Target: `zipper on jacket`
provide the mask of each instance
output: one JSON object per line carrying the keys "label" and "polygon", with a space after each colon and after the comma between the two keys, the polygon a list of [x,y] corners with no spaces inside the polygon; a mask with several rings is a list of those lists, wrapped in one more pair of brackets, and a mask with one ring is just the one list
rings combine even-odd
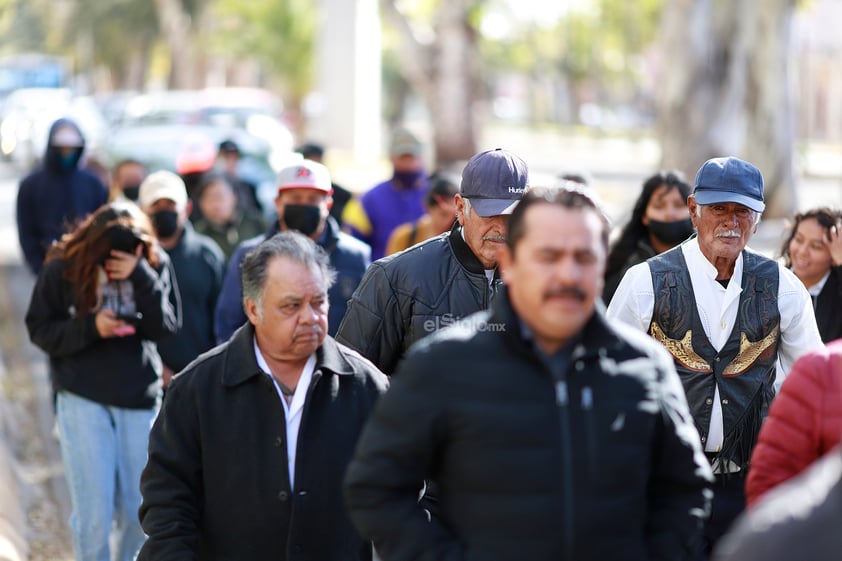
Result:
{"label": "zipper on jacket", "polygon": [[566,380],[557,380],[555,386],[557,403],[559,414],[561,438],[563,497],[563,540],[564,560],[573,561],[574,512],[573,503],[573,465],[569,411],[569,394]]}
{"label": "zipper on jacket", "polygon": [[589,463],[588,466],[588,472],[592,481],[596,479],[595,474],[598,466],[597,449],[597,444],[593,416],[593,394],[592,390],[588,385],[582,388],[581,397],[581,406],[584,416],[584,424]]}

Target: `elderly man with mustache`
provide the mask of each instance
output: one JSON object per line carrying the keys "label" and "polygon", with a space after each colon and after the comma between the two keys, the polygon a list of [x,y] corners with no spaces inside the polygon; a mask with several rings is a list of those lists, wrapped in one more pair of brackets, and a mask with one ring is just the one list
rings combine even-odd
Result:
{"label": "elderly man with mustache", "polygon": [[751,452],[775,391],[795,361],[805,351],[822,346],[810,298],[802,283],[784,266],[746,248],[765,208],[763,178],[758,167],[734,157],[708,159],[697,173],[688,206],[697,235],[678,246],[628,270],[608,308],[608,316],[640,328],[665,345],[674,358],[702,444],[716,477],[711,517],[705,529],[705,542],[698,558],[705,558],[745,505],[744,485]]}
{"label": "elderly man with mustache", "polygon": [[284,560],[291,559],[372,561],[372,547],[353,529],[341,495],[342,478],[363,425],[379,396],[386,391],[388,380],[369,361],[327,336],[328,290],[336,276],[323,249],[300,232],[282,232],[264,241],[245,256],[241,269],[244,305],[249,322],[236,331],[229,341],[200,356],[173,379],[150,436],[148,462],[141,478],[142,505],[138,514],[148,538],[138,557],[139,561],[173,559],[216,560]]}
{"label": "elderly man with mustache", "polygon": [[403,355],[413,343],[439,329],[475,312],[488,308],[501,283],[497,269],[497,252],[506,242],[506,219],[528,188],[527,164],[518,156],[502,149],[480,152],[470,159],[462,172],[461,193],[455,195],[456,211],[455,221],[450,231],[375,262],[370,266],[351,299],[336,336],[337,340],[360,352],[387,374],[391,375]]}

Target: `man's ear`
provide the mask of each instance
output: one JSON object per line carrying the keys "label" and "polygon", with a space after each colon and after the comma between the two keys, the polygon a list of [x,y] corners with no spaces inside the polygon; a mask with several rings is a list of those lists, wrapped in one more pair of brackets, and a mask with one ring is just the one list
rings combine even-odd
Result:
{"label": "man's ear", "polygon": [[464,198],[459,193],[454,196],[454,201],[456,205],[456,217],[459,222],[460,226],[464,226],[464,211],[465,203]]}
{"label": "man's ear", "polygon": [[327,208],[329,211],[331,209],[334,203],[333,197],[330,195],[328,195],[325,200]]}
{"label": "man's ear", "polygon": [[243,307],[249,321],[253,325],[260,323],[259,312],[257,304],[253,299],[245,298],[243,302]]}
{"label": "man's ear", "polygon": [[690,195],[687,200],[687,205],[693,227],[697,227],[696,221],[698,217],[697,214],[697,208],[698,206],[693,195]]}

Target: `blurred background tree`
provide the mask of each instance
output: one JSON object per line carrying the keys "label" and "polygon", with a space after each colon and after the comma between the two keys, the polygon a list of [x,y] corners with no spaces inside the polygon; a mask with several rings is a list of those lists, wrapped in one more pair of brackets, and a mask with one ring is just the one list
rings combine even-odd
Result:
{"label": "blurred background tree", "polygon": [[[493,120],[534,128],[576,127],[585,134],[655,135],[661,148],[663,166],[681,169],[691,176],[704,158],[733,153],[757,163],[767,177],[770,215],[789,215],[794,207],[795,97],[792,61],[796,0],[735,0],[731,3],[711,0],[566,0],[549,4],[534,0],[379,0],[382,20],[384,122],[393,125],[420,116],[428,123],[437,165],[463,161],[475,152],[485,124]],[[312,0],[153,0],[0,0],[0,52],[33,50],[64,55],[92,89],[194,88],[209,85],[254,85],[270,88],[284,98],[292,123],[298,122],[315,81],[315,40],[319,31],[319,13]]]}

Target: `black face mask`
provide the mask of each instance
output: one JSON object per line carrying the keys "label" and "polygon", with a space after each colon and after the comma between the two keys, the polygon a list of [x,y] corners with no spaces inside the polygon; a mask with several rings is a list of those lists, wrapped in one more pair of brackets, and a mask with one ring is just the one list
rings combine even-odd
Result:
{"label": "black face mask", "polygon": [[150,217],[153,225],[159,238],[167,239],[176,234],[178,230],[178,212],[173,210],[163,210],[154,213]]}
{"label": "black face mask", "polygon": [[139,192],[140,184],[135,184],[131,185],[124,186],[122,190],[125,197],[133,201],[137,202],[139,196]]}
{"label": "black face mask", "polygon": [[692,220],[688,218],[686,219],[669,222],[665,222],[654,220],[650,220],[648,227],[649,232],[665,244],[671,244],[675,245],[687,239],[693,232]]}
{"label": "black face mask", "polygon": [[320,207],[311,205],[298,205],[284,204],[283,222],[288,229],[296,230],[307,236],[312,235],[318,228],[321,222],[321,211]]}

